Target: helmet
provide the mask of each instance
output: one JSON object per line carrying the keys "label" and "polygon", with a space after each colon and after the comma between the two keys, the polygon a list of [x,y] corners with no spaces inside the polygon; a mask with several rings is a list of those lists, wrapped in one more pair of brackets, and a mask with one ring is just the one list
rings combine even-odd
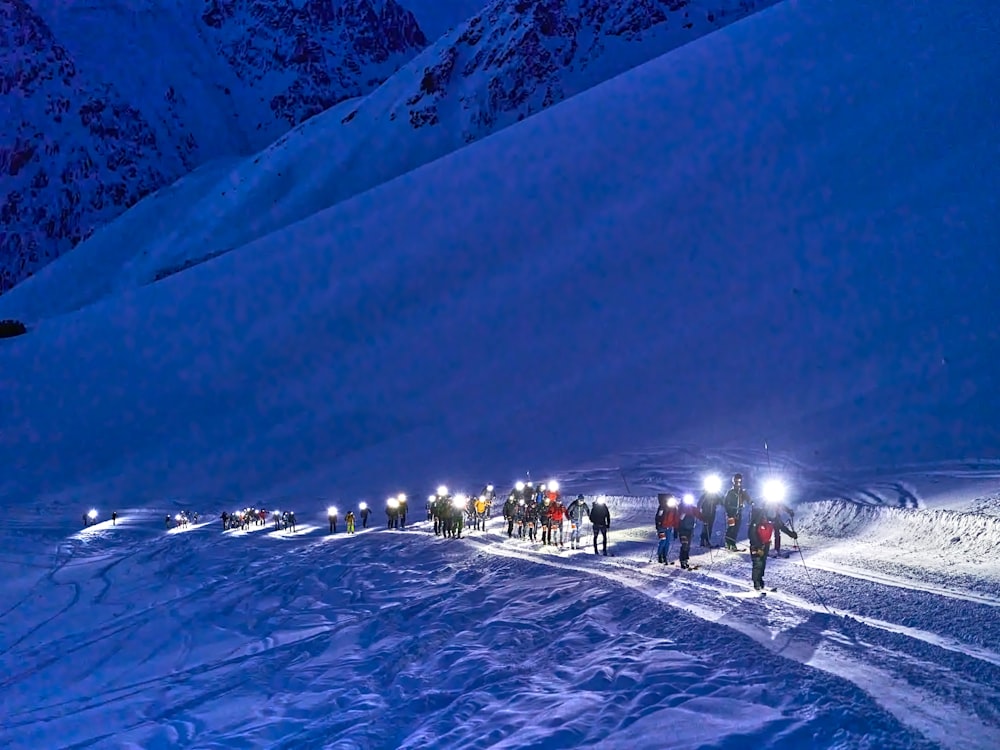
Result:
{"label": "helmet", "polygon": [[582,494],[578,494],[576,498],[578,500],[584,500],[584,495]]}
{"label": "helmet", "polygon": [[733,481],[734,485],[738,483],[742,483],[743,477],[744,476],[740,473],[736,473],[733,477]]}

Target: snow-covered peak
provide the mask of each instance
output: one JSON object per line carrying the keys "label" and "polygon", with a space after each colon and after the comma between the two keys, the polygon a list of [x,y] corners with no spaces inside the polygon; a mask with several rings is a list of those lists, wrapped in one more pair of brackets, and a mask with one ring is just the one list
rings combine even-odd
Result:
{"label": "snow-covered peak", "polygon": [[[0,304],[0,313],[34,320],[74,309],[114,289],[124,289],[151,282],[242,245],[498,131],[613,76],[770,4],[772,0],[702,0],[690,3],[661,0],[549,0],[527,3],[516,0],[496,0],[427,49],[371,94],[317,116],[225,174],[215,184],[205,183],[202,195],[186,192],[193,202],[186,216],[170,211],[177,219],[170,231],[143,232],[144,221],[133,221],[99,234],[73,252],[77,259],[53,267]],[[81,285],[78,269],[82,263],[104,273]]]}
{"label": "snow-covered peak", "polygon": [[0,200],[4,226],[0,238],[0,293],[64,252],[146,195],[212,159],[250,153],[268,144],[292,126],[338,102],[370,92],[428,43],[413,15],[395,0],[211,0],[176,0],[160,3],[107,0],[83,3],[53,3],[42,0],[12,0],[0,6],[4,16],[2,105],[5,115],[0,123],[4,171]]}

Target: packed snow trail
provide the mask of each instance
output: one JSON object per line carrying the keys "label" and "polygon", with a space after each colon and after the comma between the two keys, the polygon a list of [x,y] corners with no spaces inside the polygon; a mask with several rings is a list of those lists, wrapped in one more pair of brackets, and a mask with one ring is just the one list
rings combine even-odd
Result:
{"label": "packed snow trail", "polygon": [[[216,523],[165,533],[161,513],[128,511],[114,529],[107,522],[56,540],[65,553],[0,622],[4,705],[0,743],[15,748],[68,747],[333,747],[337,748],[542,747],[662,748],[662,726],[675,726],[671,746],[694,748],[713,743],[746,743],[756,747],[933,748],[850,682],[803,664],[808,659],[761,659],[760,644],[769,628],[770,611],[802,620],[801,610],[781,611],[776,603],[731,601],[732,608],[762,604],[759,621],[746,619],[743,633],[724,617],[717,624],[680,610],[662,595],[651,608],[646,594],[620,584],[642,574],[619,566],[628,560],[581,559],[580,572],[537,565],[545,556],[490,542],[472,555],[468,544],[433,539],[425,522],[401,532],[375,528],[353,536],[330,536],[317,524],[301,532],[222,533]],[[826,660],[842,655],[814,620],[798,638]],[[719,606],[720,596],[705,589],[688,607]],[[936,695],[925,709],[934,725]],[[980,725],[965,711],[958,717],[974,728]],[[16,536],[9,536],[8,553],[18,554]],[[37,529],[31,548],[47,534]],[[893,664],[869,668],[872,676]]]}
{"label": "packed snow trail", "polygon": [[[610,558],[584,551],[558,551],[532,543],[507,540],[505,534],[470,535],[469,542],[494,555],[516,557],[552,567],[609,579],[706,620],[726,625],[751,638],[775,653],[852,681],[896,717],[942,747],[990,749],[1000,744],[1000,654],[983,645],[969,645],[954,637],[868,617],[849,606],[829,613],[816,600],[817,592],[812,584],[802,584],[802,569],[767,576],[770,585],[780,579],[778,594],[768,594],[765,600],[749,589],[749,564],[747,555],[728,556],[722,551],[712,563],[707,553],[692,555],[692,563],[703,566],[696,572],[647,562],[640,556],[619,553]],[[971,606],[960,614],[952,610],[948,619],[977,623],[980,639],[994,646],[998,624],[991,611]],[[892,610],[907,615],[911,609],[883,590],[865,592],[871,599],[892,601]],[[784,593],[784,582],[797,577],[799,595]],[[743,568],[741,579],[718,571]],[[835,590],[835,581],[824,581],[819,585]],[[649,533],[648,549],[656,544]],[[768,562],[773,572],[777,560]],[[726,597],[737,597],[732,605]],[[982,626],[992,621],[993,628]]]}

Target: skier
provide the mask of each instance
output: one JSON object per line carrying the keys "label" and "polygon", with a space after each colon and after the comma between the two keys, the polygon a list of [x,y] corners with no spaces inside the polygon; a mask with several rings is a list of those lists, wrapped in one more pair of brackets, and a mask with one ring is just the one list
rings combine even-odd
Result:
{"label": "skier", "polygon": [[508,538],[512,538],[515,519],[515,514],[517,506],[517,501],[514,493],[511,493],[505,502],[502,511],[504,520],[507,522],[507,530]]}
{"label": "skier", "polygon": [[288,512],[288,524],[291,529],[291,533],[296,533],[296,521],[294,512]]}
{"label": "skier", "polygon": [[542,545],[546,546],[552,543],[551,540],[552,520],[551,515],[551,502],[546,496],[543,500],[539,510],[539,518],[542,531]]}
{"label": "skier", "polygon": [[715,522],[718,507],[723,504],[723,496],[721,491],[722,485],[721,479],[716,475],[711,475],[704,480],[704,492],[701,496],[698,506],[703,519],[703,523],[700,542],[702,547],[711,547],[711,537]]}
{"label": "skier", "polygon": [[477,497],[474,506],[475,511],[474,520],[474,529],[486,531],[487,496],[482,494]]}
{"label": "skier", "polygon": [[113,511],[112,516],[113,526],[116,526],[117,517],[118,517],[117,511]]}
{"label": "skier", "polygon": [[726,549],[730,551],[738,551],[736,542],[742,517],[743,508],[751,504],[751,499],[748,492],[742,488],[743,475],[737,472],[732,479],[733,485],[726,495],[724,501],[724,505],[727,517],[727,528],[725,540]]}
{"label": "skier", "polygon": [[397,498],[393,497],[387,501],[385,512],[387,516],[387,529],[392,529],[396,528],[398,524],[399,508],[399,502]]}
{"label": "skier", "polygon": [[171,519],[168,513],[165,516],[165,526],[168,530],[171,526]]}
{"label": "skier", "polygon": [[462,493],[458,493],[452,501],[451,526],[451,532],[452,538],[461,538],[464,527],[464,522],[468,504],[468,497]]}
{"label": "skier", "polygon": [[517,529],[517,538],[522,540],[525,536],[525,528],[526,502],[522,496],[517,502],[517,504],[514,510],[514,518]]}
{"label": "skier", "polygon": [[797,539],[797,533],[785,526],[773,508],[769,508],[763,503],[757,503],[752,506],[748,527],[749,544],[752,567],[752,580],[755,590],[764,590],[764,576],[766,568],[766,562],[773,533],[776,528],[785,532],[793,539]]}
{"label": "skier", "polygon": [[670,539],[677,535],[678,515],[677,509],[678,505],[676,497],[668,493],[658,493],[658,500],[659,506],[654,517],[654,523],[658,539],[657,553],[659,562],[664,564],[668,562]]}
{"label": "skier", "polygon": [[598,554],[598,536],[601,535],[603,539],[603,555],[607,557],[607,538],[611,520],[610,512],[603,498],[598,497],[595,502],[589,513],[589,518],[592,524],[593,530],[593,541],[594,555]]}
{"label": "skier", "polygon": [[361,515],[363,529],[367,528],[368,522],[368,518],[371,511],[370,510],[365,502],[361,502],[359,506]]}
{"label": "skier", "polygon": [[355,534],[355,515],[353,510],[349,510],[345,517],[345,520],[348,534]]}
{"label": "skier", "polygon": [[775,501],[770,509],[771,511],[771,519],[774,525],[774,545],[775,557],[781,556],[781,531],[785,526],[782,517],[784,513],[789,519],[789,529],[791,526],[791,519],[794,519],[794,511],[782,502]]}
{"label": "skier", "polygon": [[406,495],[401,493],[398,497],[398,521],[400,529],[405,529],[406,519],[408,508]]}
{"label": "skier", "polygon": [[684,496],[681,506],[677,529],[680,542],[680,553],[679,557],[680,567],[684,569],[690,569],[689,559],[691,542],[697,520],[704,520],[699,508],[695,504],[695,498],[689,494]]}
{"label": "skier", "polygon": [[524,524],[527,531],[528,540],[532,542],[537,541],[537,528],[540,514],[539,507],[532,497],[525,501],[524,510]]}
{"label": "skier", "polygon": [[333,507],[328,508],[329,532],[331,535],[336,533],[337,526],[338,520],[338,516],[337,509]]}
{"label": "skier", "polygon": [[485,502],[485,510],[483,516],[483,529],[484,531],[486,526],[485,521],[491,517],[492,506],[496,499],[496,493],[494,485],[488,483],[480,494]]}
{"label": "skier", "polygon": [[[554,536],[554,532],[558,530],[558,545],[560,549],[564,549],[564,523],[566,512],[566,508],[557,493],[555,499],[551,504],[550,509],[550,537]],[[555,544],[556,542],[553,538],[550,543]]]}
{"label": "skier", "polygon": [[579,494],[576,498],[569,506],[567,510],[567,514],[570,522],[571,549],[577,549],[582,547],[580,542],[582,521],[589,516],[590,508],[586,502],[583,495]]}
{"label": "skier", "polygon": [[436,536],[438,535],[449,536],[446,532],[451,516],[451,497],[446,486],[442,485],[437,488],[436,497],[433,510],[434,516],[434,532]]}

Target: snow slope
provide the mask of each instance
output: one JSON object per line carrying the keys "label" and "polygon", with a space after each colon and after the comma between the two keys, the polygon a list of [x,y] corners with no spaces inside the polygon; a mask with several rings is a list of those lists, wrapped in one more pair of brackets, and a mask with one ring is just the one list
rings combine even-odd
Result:
{"label": "snow slope", "polygon": [[0,235],[0,293],[68,250],[144,196],[213,159],[254,153],[296,124],[338,102],[369,92],[428,44],[413,15],[393,0],[95,0],[62,4],[47,0],[2,0],[0,10],[4,30],[0,40],[0,98],[5,114],[0,123],[0,206],[4,227]]}
{"label": "snow slope", "polygon": [[[802,0],[759,13],[432,164],[234,252],[0,342],[0,746],[34,747],[637,748],[995,748],[1000,742],[996,413],[996,300],[985,282],[996,276],[996,99],[982,95],[996,77],[1000,10],[990,2]],[[490,533],[450,543],[422,528],[327,538],[323,508],[402,491],[418,498],[442,480],[456,487],[558,471],[566,491],[693,490],[704,470],[744,470],[755,495],[768,471],[762,443],[792,486],[802,555],[768,562],[766,599],[749,591],[746,556],[696,550],[694,572],[652,564],[651,497],[611,497],[613,557],[548,551]],[[295,508],[301,533],[222,533],[217,524],[167,534],[162,517],[186,506],[210,515],[249,502]],[[121,520],[79,530],[77,518],[91,505]],[[961,505],[924,507],[934,488],[961,493]]]}
{"label": "snow slope", "polygon": [[[357,99],[353,108],[333,108],[305,123],[226,175],[192,202],[188,216],[177,216],[174,231],[134,231],[135,222],[123,216],[130,229],[108,229],[77,248],[74,254],[90,256],[56,265],[0,302],[3,314],[28,321],[70,311],[81,303],[94,301],[109,288],[122,289],[160,279],[165,269],[184,267],[243,245],[482,138],[615,75],[769,5],[772,0],[701,0],[692,3],[669,0],[548,0],[534,4],[508,0],[493,3],[432,46],[370,95]],[[79,263],[105,268],[108,278],[94,278],[98,287],[90,291],[75,270]]]}
{"label": "snow slope", "polygon": [[[613,557],[594,556],[588,547],[575,553],[506,538],[501,518],[457,542],[434,538],[426,521],[397,532],[374,527],[352,536],[327,534],[316,502],[295,535],[257,526],[246,532],[221,532],[217,521],[164,532],[161,513],[151,508],[122,511],[117,527],[106,521],[76,532],[50,517],[3,525],[5,568],[13,556],[34,566],[1,578],[6,605],[0,617],[0,659],[5,697],[0,735],[5,747],[113,747],[536,748],[569,747],[626,748],[698,747],[937,748],[987,750],[1000,741],[1000,653],[996,652],[1000,591],[962,597],[944,581],[928,592],[820,571],[815,561],[835,548],[859,552],[863,545],[827,536],[806,515],[798,518],[804,556],[769,562],[768,582],[780,588],[763,599],[748,596],[746,556],[695,549],[696,572],[649,563],[651,498],[611,497]],[[901,549],[918,560],[925,541],[912,535]],[[992,584],[1000,582],[996,564],[982,570]],[[988,536],[997,552],[1000,528],[995,522]],[[922,569],[949,575],[933,561]],[[204,499],[183,505],[205,508]]]}
{"label": "snow slope", "polygon": [[969,2],[949,6],[945,34],[930,22],[930,6],[886,7],[864,29],[841,23],[843,8],[823,3],[783,6],[685,47],[501,133],[240,250],[3,343],[0,473],[18,496],[91,487],[107,498],[183,492],[252,494],[283,485],[286,491],[389,489],[396,476],[428,485],[454,475],[571,467],[609,452],[665,443],[689,443],[703,450],[758,447],[764,439],[795,460],[829,468],[995,457],[996,297],[982,280],[997,277],[997,172],[988,166],[996,149],[997,102],[981,95],[997,71],[993,6]]}

